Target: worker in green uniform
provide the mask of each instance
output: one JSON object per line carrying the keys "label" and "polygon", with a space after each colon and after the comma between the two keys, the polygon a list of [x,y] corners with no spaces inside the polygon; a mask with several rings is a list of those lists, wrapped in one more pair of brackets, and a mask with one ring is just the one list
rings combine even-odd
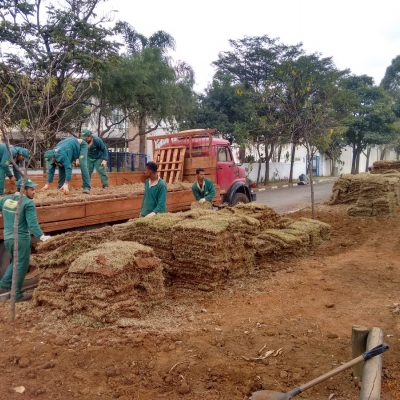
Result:
{"label": "worker in green uniform", "polygon": [[64,194],[69,194],[69,183],[72,178],[72,162],[76,159],[76,164],[80,166],[83,184],[83,193],[90,194],[91,185],[90,184],[90,178],[87,165],[88,146],[85,140],[72,137],[70,137],[59,142],[54,149],[46,151],[43,158],[48,162],[47,182],[43,188],[45,190],[49,188],[49,183],[53,182],[54,175],[56,167],[59,167],[58,189],[63,190]]}
{"label": "worker in green uniform", "polygon": [[91,132],[87,129],[83,129],[81,137],[88,145],[88,168],[90,179],[95,168],[100,176],[101,181],[103,189],[108,187],[107,161],[108,159],[108,150],[104,143],[102,139],[97,136],[93,136]]}
{"label": "worker in green uniform", "polygon": [[[33,295],[23,293],[22,288],[23,282],[29,267],[29,262],[31,250],[31,244],[30,231],[34,236],[42,241],[48,240],[50,236],[44,235],[37,220],[36,207],[33,200],[37,184],[33,183],[30,179],[26,178],[24,186],[24,192],[21,204],[18,227],[18,269],[17,274],[16,297],[17,302],[25,301],[31,299]],[[3,215],[4,231],[4,243],[11,260],[11,264],[8,267],[3,277],[0,281],[0,301],[4,301],[10,298],[10,293],[12,280],[13,268],[14,232],[14,223],[19,193],[3,197],[0,201],[0,209]],[[22,178],[17,183],[17,188],[21,188]]]}
{"label": "worker in green uniform", "polygon": [[145,182],[145,189],[142,202],[140,217],[151,217],[159,213],[166,213],[166,208],[167,186],[164,180],[159,177],[157,173],[158,167],[156,163],[152,162],[148,162],[145,166],[145,176],[148,178]]}
{"label": "worker in green uniform", "polygon": [[[11,162],[9,153],[6,144],[2,143],[0,145],[0,196],[4,195],[5,181],[5,177],[8,176],[11,182],[15,184],[17,180],[21,178],[19,173],[15,166]],[[10,146],[11,153],[14,160],[18,167],[22,166],[21,165],[22,161],[29,161],[30,156],[30,152],[25,148],[17,146]],[[13,171],[10,170],[10,164],[12,164]]]}
{"label": "worker in green uniform", "polygon": [[196,168],[196,180],[192,186],[192,191],[195,198],[201,205],[206,201],[210,202],[212,205],[212,201],[216,194],[216,191],[213,183],[210,179],[205,177],[205,170],[202,168]]}

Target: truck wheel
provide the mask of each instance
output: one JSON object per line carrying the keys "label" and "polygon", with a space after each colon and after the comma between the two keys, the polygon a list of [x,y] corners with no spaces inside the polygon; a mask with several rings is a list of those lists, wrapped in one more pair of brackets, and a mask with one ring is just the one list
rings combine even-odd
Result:
{"label": "truck wheel", "polygon": [[[37,286],[39,281],[39,272],[37,268],[30,266],[26,276],[23,284],[23,288],[28,288],[28,287],[32,288]],[[2,279],[10,263],[10,258],[3,241],[0,245],[0,279]]]}
{"label": "truck wheel", "polygon": [[238,204],[244,204],[249,203],[249,201],[246,195],[242,193],[236,193],[233,198],[232,205],[233,206],[237,205]]}

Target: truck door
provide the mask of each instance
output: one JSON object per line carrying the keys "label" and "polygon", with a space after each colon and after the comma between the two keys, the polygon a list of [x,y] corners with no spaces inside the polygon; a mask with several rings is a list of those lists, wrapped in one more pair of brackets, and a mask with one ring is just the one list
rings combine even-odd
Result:
{"label": "truck door", "polygon": [[217,182],[221,189],[221,190],[228,191],[232,183],[236,178],[235,171],[236,167],[229,147],[225,146],[216,146],[217,166]]}

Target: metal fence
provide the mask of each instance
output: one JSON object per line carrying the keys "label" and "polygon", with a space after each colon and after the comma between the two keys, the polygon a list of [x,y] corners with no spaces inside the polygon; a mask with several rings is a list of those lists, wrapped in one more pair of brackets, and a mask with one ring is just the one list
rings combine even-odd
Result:
{"label": "metal fence", "polygon": [[125,152],[115,152],[109,151],[108,154],[109,158],[108,159],[109,172],[117,172],[140,171],[144,171],[147,161],[148,157],[146,154],[133,153]]}

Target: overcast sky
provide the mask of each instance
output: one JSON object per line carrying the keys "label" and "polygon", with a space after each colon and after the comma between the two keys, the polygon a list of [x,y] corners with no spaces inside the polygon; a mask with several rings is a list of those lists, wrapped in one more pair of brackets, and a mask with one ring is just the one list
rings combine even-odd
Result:
{"label": "overcast sky", "polygon": [[349,68],[356,75],[366,74],[374,78],[375,84],[379,84],[393,58],[400,54],[400,0],[245,0],[147,0],[143,1],[127,0],[110,0],[102,7],[106,10],[119,10],[115,15],[115,19],[129,22],[138,32],[148,36],[158,30],[164,30],[173,36],[176,41],[176,50],[172,55],[175,59],[185,61],[191,65],[196,75],[196,91],[203,91],[211,81],[214,71],[211,63],[217,59],[219,52],[229,50],[228,39],[239,39],[245,36],[260,36],[266,34],[272,38],[279,37],[283,43],[292,45],[301,42],[307,53],[319,52],[325,57],[332,57],[337,67],[341,69]]}

